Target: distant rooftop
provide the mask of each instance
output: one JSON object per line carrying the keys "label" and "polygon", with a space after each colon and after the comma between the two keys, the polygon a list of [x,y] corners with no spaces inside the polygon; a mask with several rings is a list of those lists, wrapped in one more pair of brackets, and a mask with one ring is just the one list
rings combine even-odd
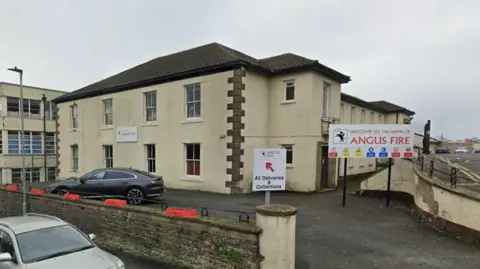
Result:
{"label": "distant rooftop", "polygon": [[[52,89],[46,88],[34,86],[27,85],[23,85],[23,87],[28,88],[34,89],[37,90],[49,91],[63,93],[68,93],[65,91],[56,90]],[[3,83],[5,85],[18,86],[18,87],[21,85],[13,83],[5,82],[0,81],[0,87]]]}
{"label": "distant rooftop", "polygon": [[374,111],[382,113],[404,113],[410,116],[412,116],[416,113],[412,111],[405,108],[389,102],[385,101],[366,101],[357,97],[345,93],[341,93],[341,99],[344,101],[373,110]]}

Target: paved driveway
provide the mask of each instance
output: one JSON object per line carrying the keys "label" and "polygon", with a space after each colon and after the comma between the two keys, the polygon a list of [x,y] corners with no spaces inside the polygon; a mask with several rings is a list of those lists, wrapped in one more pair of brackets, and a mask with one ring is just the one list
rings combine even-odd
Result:
{"label": "paved driveway", "polygon": [[[384,208],[385,201],[372,198],[349,196],[346,208],[341,208],[341,190],[319,194],[300,194],[272,193],[272,203],[282,203],[294,205],[299,208],[297,223],[297,269],[304,269],[324,268],[331,269],[360,269],[383,268],[401,269],[426,268],[445,269],[449,268],[475,269],[479,268],[480,260],[480,251],[472,246],[441,235],[431,229],[418,224],[407,215],[407,210],[403,205],[393,202],[390,208]],[[165,203],[179,203],[219,208],[227,208],[250,212],[254,210],[255,205],[263,203],[263,196],[256,194],[230,196],[186,191],[171,191],[164,197]],[[217,216],[236,217],[233,213],[223,213],[218,211],[213,213]]]}
{"label": "paved driveway", "polygon": [[444,156],[449,159],[452,163],[456,163],[459,164],[473,172],[480,174],[480,155],[479,153],[475,154],[470,153],[467,153],[463,154],[449,154]]}
{"label": "paved driveway", "polygon": [[[470,269],[478,269],[480,262],[480,251],[473,246],[442,235],[431,229],[419,224],[408,216],[408,208],[393,201],[389,208],[385,208],[385,201],[373,198],[348,196],[346,209],[341,207],[341,190],[317,194],[272,193],[272,203],[292,204],[300,209],[297,218],[297,269],[371,269],[375,268],[410,269],[449,269],[453,268]],[[207,207],[211,216],[224,217],[238,219],[238,213],[234,211],[254,212],[255,205],[263,203],[265,197],[260,194],[234,195],[224,195],[187,191],[169,190],[162,200],[170,206],[188,206]],[[144,264],[140,261],[127,258],[127,268],[163,268]],[[157,204],[144,205],[161,209],[161,205]],[[358,185],[351,182],[351,189]],[[232,210],[227,212],[214,209]]]}

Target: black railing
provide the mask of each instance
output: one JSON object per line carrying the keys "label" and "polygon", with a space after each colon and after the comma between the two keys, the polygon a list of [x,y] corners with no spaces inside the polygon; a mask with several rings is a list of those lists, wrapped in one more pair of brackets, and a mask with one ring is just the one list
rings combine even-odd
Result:
{"label": "black railing", "polygon": [[436,156],[432,155],[424,155],[419,151],[416,159],[416,163],[419,167],[421,171],[426,173],[428,176],[432,177],[434,176],[444,181],[448,181],[451,187],[457,187],[458,180],[461,180],[466,183],[468,182],[473,183],[479,183],[474,180],[466,176],[462,176],[462,174],[459,168],[444,160],[442,160]]}

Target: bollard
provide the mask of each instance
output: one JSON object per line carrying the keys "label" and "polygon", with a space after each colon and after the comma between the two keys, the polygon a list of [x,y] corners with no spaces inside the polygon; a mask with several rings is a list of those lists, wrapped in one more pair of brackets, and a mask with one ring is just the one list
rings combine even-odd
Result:
{"label": "bollard", "polygon": [[450,176],[451,176],[450,182],[452,187],[456,187],[457,181],[457,169],[454,167],[451,168],[451,172]]}
{"label": "bollard", "polygon": [[431,160],[430,163],[429,172],[429,176],[432,177],[433,177],[434,171],[434,160]]}
{"label": "bollard", "polygon": [[260,245],[260,253],[264,258],[260,265],[260,269],[295,269],[295,243],[296,221],[297,208],[288,205],[268,204],[256,206],[256,211],[257,215],[256,220],[256,225],[262,229],[260,236],[259,247]]}

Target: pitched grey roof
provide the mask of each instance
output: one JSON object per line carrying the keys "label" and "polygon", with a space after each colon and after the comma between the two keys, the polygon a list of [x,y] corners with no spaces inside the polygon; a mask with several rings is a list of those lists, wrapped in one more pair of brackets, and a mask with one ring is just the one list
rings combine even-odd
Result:
{"label": "pitched grey roof", "polygon": [[399,112],[404,113],[410,116],[414,116],[415,112],[389,102],[385,101],[371,101],[373,102],[366,101],[357,97],[352,96],[345,93],[341,93],[341,100],[360,106],[379,112],[384,113],[395,113]]}
{"label": "pitched grey roof", "polygon": [[230,70],[242,66],[248,69],[251,69],[269,76],[289,72],[299,71],[303,69],[310,69],[321,73],[340,83],[346,83],[350,81],[350,77],[346,76],[315,61],[293,54],[288,53],[269,58],[259,60],[252,57],[241,52],[217,43],[212,43],[198,47],[156,58],[110,77],[64,95],[53,100],[58,103],[70,101],[117,92],[178,80]]}
{"label": "pitched grey roof", "polygon": [[368,103],[372,103],[371,104],[378,107],[388,112],[389,113],[395,113],[399,112],[404,113],[410,116],[412,116],[416,113],[412,111],[405,108],[389,102],[382,100],[380,101],[373,101]]}

